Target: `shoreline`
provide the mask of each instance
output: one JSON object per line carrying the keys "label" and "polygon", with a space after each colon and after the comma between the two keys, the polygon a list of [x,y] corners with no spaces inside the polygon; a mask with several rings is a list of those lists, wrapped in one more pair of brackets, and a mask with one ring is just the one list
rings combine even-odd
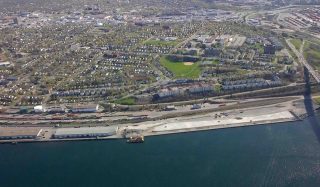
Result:
{"label": "shoreline", "polygon": [[[304,102],[301,100],[293,100],[277,103],[272,103],[268,105],[234,109],[217,111],[195,115],[183,115],[172,118],[135,123],[131,123],[112,125],[105,124],[100,126],[90,126],[66,127],[42,127],[0,126],[0,144],[5,143],[29,143],[72,141],[101,140],[124,139],[134,136],[154,136],[203,131],[223,129],[230,128],[247,127],[259,125],[268,125],[289,122],[300,121],[308,117]],[[25,134],[33,134],[33,136]],[[315,109],[313,110],[317,110],[318,105]]]}
{"label": "shoreline", "polygon": [[[143,135],[146,137],[171,135],[186,133],[192,133],[206,131],[220,130],[222,129],[243,128],[255,126],[269,125],[273,125],[277,124],[281,125],[283,123],[289,123],[298,121],[302,121],[297,119],[296,120],[292,119],[291,120],[287,119],[288,120],[282,119],[284,120],[277,120],[263,123],[243,124],[235,124],[227,126],[210,127],[199,129],[190,130],[182,129],[178,131],[169,131],[161,133],[151,133]],[[65,139],[61,139],[41,140],[42,141],[36,140],[31,140],[11,141],[0,141],[0,144],[12,144],[13,142],[20,143],[53,143],[58,142],[87,141],[104,141],[109,140],[107,141],[114,140],[121,140],[121,139],[125,140],[125,138],[123,137],[109,137],[105,138],[83,138]]]}
{"label": "shoreline", "polygon": [[[170,135],[184,133],[188,133],[206,131],[207,131],[232,128],[240,128],[256,126],[267,125],[272,125],[277,124],[288,123],[297,121],[301,121],[304,119],[293,117],[295,118],[283,118],[268,120],[261,121],[257,121],[250,123],[235,123],[231,124],[215,125],[199,127],[189,128],[184,128],[173,130],[154,132],[146,132],[142,135],[146,137],[153,136],[157,136]],[[112,136],[95,138],[77,138],[55,139],[50,139],[44,140],[32,139],[10,140],[0,141],[0,144],[24,143],[40,143],[57,142],[78,141],[84,141],[105,140],[115,140],[126,139],[126,137],[121,136],[117,134]]]}

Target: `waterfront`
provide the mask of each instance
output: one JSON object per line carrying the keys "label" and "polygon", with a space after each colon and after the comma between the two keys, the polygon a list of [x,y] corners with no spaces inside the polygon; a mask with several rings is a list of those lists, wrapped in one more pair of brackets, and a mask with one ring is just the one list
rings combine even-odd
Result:
{"label": "waterfront", "polygon": [[62,142],[41,144],[37,143],[10,145],[0,145],[0,179],[2,187],[17,186],[139,186],[320,186],[320,152],[319,133],[313,132],[318,129],[315,125],[319,117],[288,123],[206,131],[151,137],[147,137],[145,144],[126,144],[124,140]]}

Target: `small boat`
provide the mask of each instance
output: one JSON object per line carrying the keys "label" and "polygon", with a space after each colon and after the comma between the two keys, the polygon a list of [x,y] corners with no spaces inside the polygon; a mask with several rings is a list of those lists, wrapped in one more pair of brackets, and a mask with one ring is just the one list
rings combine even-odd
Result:
{"label": "small boat", "polygon": [[16,141],[11,142],[12,145],[15,145],[19,142]]}
{"label": "small boat", "polygon": [[127,143],[143,143],[144,141],[144,136],[136,136],[132,137],[128,137],[130,138],[127,140]]}

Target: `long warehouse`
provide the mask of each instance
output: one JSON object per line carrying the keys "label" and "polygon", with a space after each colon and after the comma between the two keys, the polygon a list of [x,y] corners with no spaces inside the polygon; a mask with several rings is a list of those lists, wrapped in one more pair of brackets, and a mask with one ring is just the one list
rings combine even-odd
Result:
{"label": "long warehouse", "polygon": [[63,128],[57,129],[55,133],[53,134],[53,138],[58,139],[77,138],[88,138],[105,137],[114,135],[117,133],[118,127],[83,127],[81,128]]}

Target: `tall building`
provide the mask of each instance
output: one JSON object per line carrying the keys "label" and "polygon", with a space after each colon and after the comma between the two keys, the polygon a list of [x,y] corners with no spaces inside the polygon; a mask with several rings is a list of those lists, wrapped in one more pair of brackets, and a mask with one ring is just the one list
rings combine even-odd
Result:
{"label": "tall building", "polygon": [[271,44],[264,44],[264,54],[275,54],[276,49],[275,45]]}

